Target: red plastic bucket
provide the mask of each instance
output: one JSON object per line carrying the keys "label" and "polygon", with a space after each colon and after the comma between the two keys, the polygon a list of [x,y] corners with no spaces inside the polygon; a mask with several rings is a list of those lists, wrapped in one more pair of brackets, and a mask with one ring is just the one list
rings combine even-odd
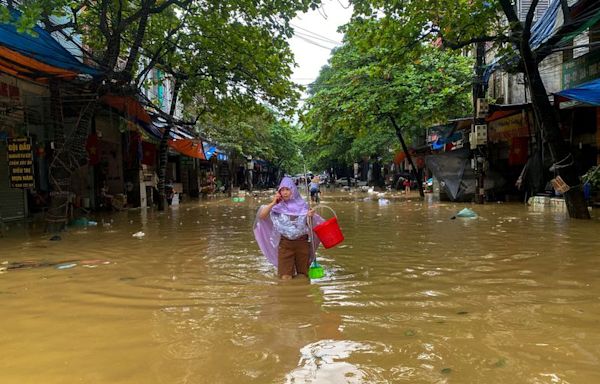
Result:
{"label": "red plastic bucket", "polygon": [[337,217],[334,217],[314,227],[313,230],[314,231],[325,248],[330,248],[335,246],[343,241],[344,237],[338,224]]}

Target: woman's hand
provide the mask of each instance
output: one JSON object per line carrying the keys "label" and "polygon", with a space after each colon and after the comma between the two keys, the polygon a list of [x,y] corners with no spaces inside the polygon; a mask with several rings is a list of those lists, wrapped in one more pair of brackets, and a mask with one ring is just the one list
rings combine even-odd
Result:
{"label": "woman's hand", "polygon": [[271,205],[275,205],[282,201],[282,198],[279,192],[277,192],[274,196],[272,201],[271,204]]}
{"label": "woman's hand", "polygon": [[271,203],[263,206],[258,215],[260,219],[266,219],[269,215],[272,208],[281,201],[282,201],[282,198],[278,191],[274,196]]}

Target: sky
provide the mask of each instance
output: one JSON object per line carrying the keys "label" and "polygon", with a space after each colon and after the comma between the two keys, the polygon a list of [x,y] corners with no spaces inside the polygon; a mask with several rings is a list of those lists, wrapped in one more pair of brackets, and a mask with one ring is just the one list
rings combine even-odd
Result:
{"label": "sky", "polygon": [[330,56],[330,51],[337,45],[341,45],[343,35],[337,32],[337,28],[349,21],[352,13],[348,0],[323,0],[321,8],[315,11],[310,11],[298,16],[291,21],[296,33],[290,40],[290,45],[298,65],[294,70],[292,81],[305,86],[314,81],[318,76],[320,68],[326,64]]}

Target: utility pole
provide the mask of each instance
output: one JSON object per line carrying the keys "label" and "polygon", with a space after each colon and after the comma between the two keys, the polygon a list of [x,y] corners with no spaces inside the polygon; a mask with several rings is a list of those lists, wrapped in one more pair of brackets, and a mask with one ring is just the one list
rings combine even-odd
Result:
{"label": "utility pole", "polygon": [[474,201],[478,204],[483,204],[485,200],[485,190],[484,186],[485,172],[488,165],[486,153],[487,153],[487,126],[485,122],[485,116],[487,113],[487,104],[485,101],[485,92],[486,86],[484,82],[485,46],[485,42],[477,42],[476,48],[475,78],[473,84],[473,102],[474,112],[473,121],[470,138],[470,145],[473,152],[472,165],[476,178],[476,185]]}

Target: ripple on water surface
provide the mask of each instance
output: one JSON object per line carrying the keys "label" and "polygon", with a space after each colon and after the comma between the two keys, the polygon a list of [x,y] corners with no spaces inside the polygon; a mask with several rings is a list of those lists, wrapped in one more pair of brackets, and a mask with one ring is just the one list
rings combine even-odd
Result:
{"label": "ripple on water surface", "polygon": [[[191,202],[162,213],[150,211],[127,211],[96,218],[101,225],[64,232],[61,241],[51,241],[38,229],[29,232],[15,224],[0,241],[0,267],[17,262],[36,261],[41,266],[6,270],[0,276],[0,339],[6,359],[0,359],[0,382],[39,383],[87,382],[92,383],[378,383],[506,383],[599,383],[600,336],[597,330],[600,308],[598,219],[584,223],[566,220],[553,212],[535,212],[522,205],[499,204],[470,207],[480,215],[475,219],[449,219],[465,205],[409,201],[389,194],[390,204],[381,207],[365,193],[346,195],[330,193],[326,201],[336,212],[347,240],[339,247],[317,252],[327,276],[311,283],[300,280],[283,283],[274,278],[273,268],[262,258],[250,231],[260,199],[248,198],[243,204],[224,200]],[[73,259],[77,266],[60,271],[49,264]],[[108,261],[90,268],[80,261],[93,259]],[[139,240],[131,235],[144,232]]]}

